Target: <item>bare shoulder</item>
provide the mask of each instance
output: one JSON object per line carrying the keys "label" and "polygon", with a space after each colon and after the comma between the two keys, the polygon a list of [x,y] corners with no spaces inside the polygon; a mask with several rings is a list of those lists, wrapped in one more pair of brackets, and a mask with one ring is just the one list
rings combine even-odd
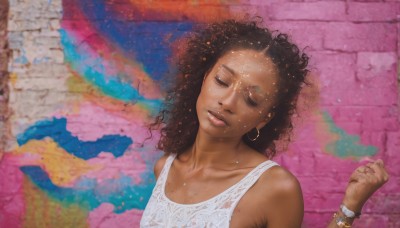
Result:
{"label": "bare shoulder", "polygon": [[258,180],[248,192],[244,196],[235,209],[232,221],[238,225],[234,227],[253,227],[260,224],[273,228],[278,227],[301,227],[302,220],[304,213],[303,197],[299,181],[297,179],[291,172],[280,166],[273,166],[263,173]]}
{"label": "bare shoulder", "polygon": [[260,177],[258,184],[262,187],[266,187],[270,189],[269,193],[270,193],[276,196],[280,195],[295,194],[301,193],[301,187],[299,182],[295,176],[291,172],[284,168],[279,166],[272,167]]}
{"label": "bare shoulder", "polygon": [[266,210],[264,215],[270,227],[300,227],[304,213],[304,205],[302,192],[300,184],[296,177],[286,169],[280,166],[274,166],[264,173],[259,180],[258,194],[263,196],[261,202]]}
{"label": "bare shoulder", "polygon": [[158,159],[154,166],[154,174],[156,178],[157,180],[162,170],[169,155],[165,154],[160,158]]}

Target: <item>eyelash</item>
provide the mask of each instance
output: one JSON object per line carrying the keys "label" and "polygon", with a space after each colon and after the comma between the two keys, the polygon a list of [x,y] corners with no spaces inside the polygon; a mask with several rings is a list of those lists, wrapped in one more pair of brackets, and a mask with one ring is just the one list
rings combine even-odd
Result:
{"label": "eyelash", "polygon": [[246,102],[251,106],[256,107],[258,104],[253,100],[249,97],[246,99]]}
{"label": "eyelash", "polygon": [[[248,97],[246,98],[245,99],[247,104],[248,104],[253,107],[256,107],[258,104],[253,100],[249,97]],[[216,83],[222,86],[226,87],[229,85],[217,77],[215,77],[215,79]]]}
{"label": "eyelash", "polygon": [[215,77],[216,83],[225,87],[226,87],[228,86],[229,85],[217,77]]}

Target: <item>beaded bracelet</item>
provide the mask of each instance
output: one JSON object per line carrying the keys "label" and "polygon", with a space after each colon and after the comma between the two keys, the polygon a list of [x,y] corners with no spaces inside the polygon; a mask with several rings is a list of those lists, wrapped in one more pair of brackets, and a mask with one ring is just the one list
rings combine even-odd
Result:
{"label": "beaded bracelet", "polygon": [[348,222],[345,220],[348,219],[344,216],[340,216],[338,213],[334,213],[333,218],[334,220],[335,218],[336,225],[341,228],[350,228],[353,226]]}

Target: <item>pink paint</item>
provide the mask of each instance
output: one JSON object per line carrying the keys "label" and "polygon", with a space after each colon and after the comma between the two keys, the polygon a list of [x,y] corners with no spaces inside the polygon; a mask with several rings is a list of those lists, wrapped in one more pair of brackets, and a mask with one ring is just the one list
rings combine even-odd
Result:
{"label": "pink paint", "polygon": [[[116,158],[110,153],[100,153],[98,157],[88,160],[88,163],[94,165],[100,165],[101,169],[89,172],[85,174],[85,177],[90,178],[94,178],[99,183],[105,180],[117,179],[124,175],[131,177],[134,184],[140,184],[142,180],[141,175],[147,171],[145,170],[151,170],[151,164],[147,164],[140,155],[140,152],[133,150],[131,150],[126,152],[124,156]],[[147,152],[151,154],[151,151]]]}
{"label": "pink paint", "polygon": [[2,160],[0,160],[0,174],[1,178],[0,191],[0,227],[21,227],[21,222],[24,214],[25,206],[25,202],[23,194],[23,174],[19,169],[17,164],[10,159],[11,156],[8,154],[4,154]]}
{"label": "pink paint", "polygon": [[[140,175],[147,170],[152,170],[153,163],[149,164],[145,162],[150,157],[157,157],[158,152],[155,149],[155,141],[158,137],[158,132],[153,132],[154,138],[146,141],[145,140],[149,135],[148,130],[142,118],[128,120],[104,109],[86,102],[81,104],[79,108],[79,114],[71,114],[67,115],[67,129],[73,135],[84,141],[94,141],[105,135],[115,134],[128,136],[133,139],[134,143],[123,156],[116,158],[110,153],[104,152],[97,157],[86,161],[92,165],[97,165],[101,168],[86,173],[84,177],[93,178],[100,182],[104,180],[117,178],[121,175],[126,175],[132,178],[135,183],[139,183],[142,181]],[[59,118],[63,115],[58,114]],[[141,144],[145,141],[144,145]]]}
{"label": "pink paint", "polygon": [[[290,34],[294,41],[302,48],[309,46],[305,51],[311,55],[310,64],[319,95],[317,104],[303,109],[311,109],[310,113],[304,112],[301,119],[297,120],[292,143],[286,152],[273,159],[297,175],[303,189],[305,205],[304,227],[325,227],[342,200],[348,179],[352,171],[362,163],[351,159],[341,159],[325,152],[324,147],[336,138],[330,133],[319,113],[326,111],[331,115],[336,126],[348,133],[360,136],[361,144],[377,146],[379,153],[373,158],[383,158],[391,176],[390,181],[369,200],[363,211],[366,215],[354,225],[361,227],[400,227],[400,198],[399,194],[400,182],[400,133],[397,72],[399,32],[395,22],[400,6],[399,2],[351,2],[333,1],[305,2],[287,2],[251,0],[236,3],[231,9],[229,4],[214,6],[239,11],[254,10],[265,19],[263,23],[273,29],[279,29]],[[101,181],[127,175],[136,183],[144,181],[141,176],[145,170],[149,172],[158,154],[154,149],[155,141],[148,141],[142,149],[141,144],[147,136],[147,129],[143,124],[148,121],[145,113],[139,111],[132,113],[124,108],[122,103],[110,104],[106,97],[95,97],[79,99],[76,113],[67,113],[62,110],[54,116],[68,118],[67,129],[81,140],[94,141],[106,134],[116,134],[130,136],[135,142],[122,157],[116,158],[107,152],[101,153],[97,158],[89,159],[88,163],[101,166],[100,170],[88,172],[85,177]],[[30,164],[30,156],[15,157],[5,154],[0,162],[0,175],[2,179],[0,186],[0,227],[18,227],[22,224],[26,202],[22,194],[23,177],[18,167],[25,164]],[[62,27],[72,33],[78,44],[88,38],[85,43],[94,56],[101,56],[109,74],[123,69],[127,72],[141,72],[134,60],[127,59],[122,56],[113,57],[114,47],[100,36],[79,10],[75,9],[76,14],[70,14],[71,18],[64,18]],[[142,213],[138,210],[132,210],[119,214],[114,214],[114,206],[105,203],[90,212],[88,219],[92,227],[137,227]],[[159,96],[156,90],[152,91],[148,90],[146,96]]]}
{"label": "pink paint", "polygon": [[371,22],[382,21],[391,21],[396,20],[397,15],[400,11],[400,4],[394,2],[388,3],[383,4],[379,2],[347,2],[348,10],[348,19],[354,21],[361,21],[365,22],[367,21]]}
{"label": "pink paint", "polygon": [[89,223],[90,223],[90,227],[102,228],[117,227],[124,228],[139,227],[139,223],[142,215],[142,211],[133,209],[125,212],[122,214],[116,214],[113,212],[114,206],[110,204],[104,203],[97,208],[90,212],[88,219]]}
{"label": "pink paint", "polygon": [[[82,102],[79,106],[79,112],[75,114],[67,114],[66,116],[62,113],[55,114],[56,117],[67,117],[67,130],[71,132],[73,136],[77,136],[80,140],[89,141],[94,141],[106,134],[114,134],[125,135],[132,138],[135,142],[140,143],[144,141],[144,139],[148,137],[148,131],[144,121],[140,114],[131,113],[131,119],[128,120],[117,113],[108,111],[101,107],[92,104],[88,102]],[[134,118],[136,114],[138,118]],[[82,126],[86,126],[83,129]]]}
{"label": "pink paint", "polygon": [[277,2],[271,4],[270,16],[272,20],[312,20],[323,21],[342,20],[346,20],[346,17],[342,17],[345,13],[346,9],[346,3],[339,1],[328,2],[322,1],[317,1],[315,2]]}
{"label": "pink paint", "polygon": [[326,24],[323,31],[325,35],[324,38],[324,47],[329,50],[350,52],[367,51],[375,51],[379,52],[386,51],[392,51],[396,50],[397,32],[396,23],[360,23],[358,24],[346,22],[331,22]]}

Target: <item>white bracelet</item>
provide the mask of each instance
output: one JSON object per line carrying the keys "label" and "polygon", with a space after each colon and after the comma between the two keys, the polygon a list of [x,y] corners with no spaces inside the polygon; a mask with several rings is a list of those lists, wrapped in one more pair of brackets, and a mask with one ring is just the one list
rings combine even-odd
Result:
{"label": "white bracelet", "polygon": [[349,209],[343,204],[341,204],[340,207],[341,211],[346,217],[351,218],[360,217],[358,216],[362,213],[356,213],[353,211]]}

